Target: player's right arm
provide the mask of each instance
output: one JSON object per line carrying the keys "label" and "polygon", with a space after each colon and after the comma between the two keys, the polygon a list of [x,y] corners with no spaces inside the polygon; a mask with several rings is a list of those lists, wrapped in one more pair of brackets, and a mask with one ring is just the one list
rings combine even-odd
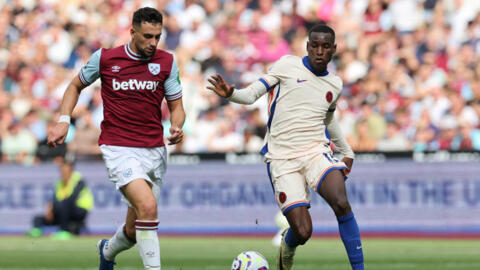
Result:
{"label": "player's right arm", "polygon": [[[229,100],[230,101],[241,104],[252,104],[271,89],[271,87],[267,87],[265,82],[262,82],[262,80],[255,81],[246,87],[242,89],[235,89],[234,85],[228,85],[220,74],[218,74],[210,77],[208,80],[212,86],[208,86],[207,89],[214,91],[218,95]],[[274,86],[279,80],[274,77],[273,76],[269,81],[272,81]]]}
{"label": "player's right arm", "polygon": [[100,64],[101,48],[92,55],[86,65],[82,67],[78,75],[70,83],[65,91],[60,109],[60,113],[61,117],[69,118],[58,122],[54,128],[48,134],[47,142],[50,147],[56,147],[64,142],[69,128],[69,119],[78,100],[81,91],[100,77]]}
{"label": "player's right arm", "polygon": [[282,69],[286,67],[289,64],[284,60],[287,58],[283,57],[277,61],[269,68],[268,72],[259,79],[242,89],[235,89],[235,85],[228,85],[220,74],[213,75],[207,81],[212,85],[207,87],[207,89],[214,91],[216,94],[233,102],[243,104],[252,104],[262,96],[271,90],[280,82],[280,78],[279,74],[282,74]]}
{"label": "player's right arm", "polygon": [[[77,75],[75,77],[68,86],[64,94],[60,110],[60,115],[64,115],[69,116],[71,115],[76,104],[81,91],[85,86],[80,80]],[[48,135],[48,146],[55,147],[63,143],[66,137],[69,127],[69,122],[58,122]]]}

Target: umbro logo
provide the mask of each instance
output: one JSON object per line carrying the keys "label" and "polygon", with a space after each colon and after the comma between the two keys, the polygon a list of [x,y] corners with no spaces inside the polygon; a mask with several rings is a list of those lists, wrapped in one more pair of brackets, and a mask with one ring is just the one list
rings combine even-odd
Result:
{"label": "umbro logo", "polygon": [[155,256],[155,252],[153,251],[147,251],[146,254],[148,257],[153,258]]}
{"label": "umbro logo", "polygon": [[297,79],[297,83],[299,83],[307,81],[308,80],[305,80]]}
{"label": "umbro logo", "polygon": [[116,73],[119,72],[121,68],[119,66],[115,65],[114,67],[113,65],[111,69],[113,70],[111,71]]}

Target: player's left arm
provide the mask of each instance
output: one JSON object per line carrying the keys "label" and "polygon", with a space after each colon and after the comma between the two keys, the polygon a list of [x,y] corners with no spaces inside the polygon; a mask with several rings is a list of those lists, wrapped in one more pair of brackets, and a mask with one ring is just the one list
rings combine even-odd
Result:
{"label": "player's left arm", "polygon": [[182,128],[185,120],[185,114],[181,97],[179,99],[167,101],[168,107],[170,111],[170,119],[171,125],[170,132],[171,136],[167,138],[169,142],[169,145],[180,143],[183,139],[183,132]]}
{"label": "player's left arm", "polygon": [[183,106],[182,97],[182,89],[180,81],[178,68],[176,64],[175,60],[173,60],[170,74],[168,78],[164,81],[165,96],[170,113],[170,119],[171,125],[170,132],[171,136],[168,137],[169,145],[180,143],[183,139],[184,134],[182,129],[185,119],[185,114]]}
{"label": "player's left arm", "polygon": [[352,167],[355,155],[352,149],[346,140],[343,134],[337,121],[334,116],[336,101],[328,110],[325,121],[325,124],[330,135],[331,139],[335,144],[338,149],[344,156],[342,161],[347,165],[348,169],[343,170],[345,175],[348,175]]}

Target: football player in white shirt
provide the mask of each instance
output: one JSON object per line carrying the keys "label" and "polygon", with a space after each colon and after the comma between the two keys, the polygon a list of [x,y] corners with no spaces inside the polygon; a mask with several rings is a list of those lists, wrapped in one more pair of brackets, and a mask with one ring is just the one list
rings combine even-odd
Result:
{"label": "football player in white shirt", "polygon": [[[323,197],[333,210],[337,218],[340,234],[353,270],[364,270],[363,255],[359,229],[346,195],[345,180],[353,164],[354,154],[344,137],[334,117],[334,110],[342,89],[342,82],[340,78],[328,72],[327,66],[336,50],[335,35],[333,29],[324,24],[317,24],[311,28],[308,34],[307,51],[309,55],[302,58],[290,55],[286,55],[274,63],[263,77],[243,89],[235,89],[233,85],[227,85],[221,75],[217,74],[208,79],[210,84],[207,88],[224,98],[236,103],[251,104],[263,95],[268,93],[269,115],[265,145],[261,151],[266,157],[268,174],[274,188],[276,201],[288,221],[290,228],[284,231],[277,259],[277,270],[288,270],[292,268],[295,250],[298,245],[303,245],[312,235],[312,221],[309,213],[310,199],[309,187]],[[341,161],[335,158],[330,147],[330,139],[334,142],[336,147],[344,155]]]}

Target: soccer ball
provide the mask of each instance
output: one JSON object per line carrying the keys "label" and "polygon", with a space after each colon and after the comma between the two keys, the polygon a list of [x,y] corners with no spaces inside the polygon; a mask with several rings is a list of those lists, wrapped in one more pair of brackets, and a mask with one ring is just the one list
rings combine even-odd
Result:
{"label": "soccer ball", "polygon": [[269,265],[266,259],[259,253],[255,251],[247,251],[239,254],[233,261],[231,269],[234,270],[267,270],[269,269]]}

